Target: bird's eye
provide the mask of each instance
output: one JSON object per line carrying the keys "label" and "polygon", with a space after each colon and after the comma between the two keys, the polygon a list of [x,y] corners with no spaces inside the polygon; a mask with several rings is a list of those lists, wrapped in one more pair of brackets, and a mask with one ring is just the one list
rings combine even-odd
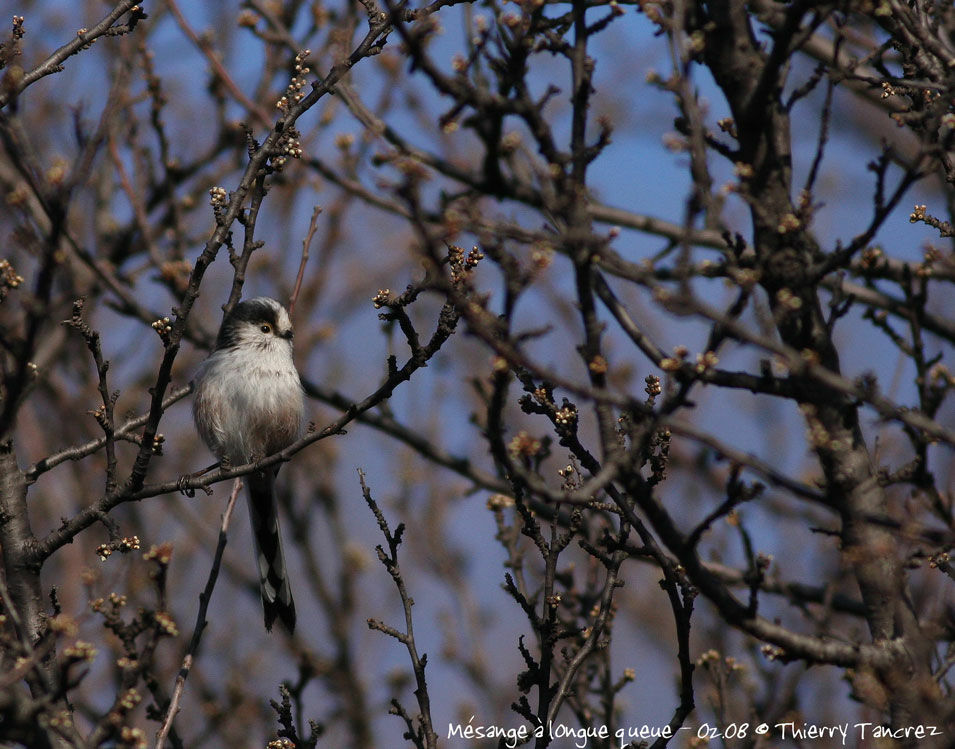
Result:
{"label": "bird's eye", "polygon": [[262,332],[267,334],[272,332],[272,326],[268,324],[263,324],[259,327]]}

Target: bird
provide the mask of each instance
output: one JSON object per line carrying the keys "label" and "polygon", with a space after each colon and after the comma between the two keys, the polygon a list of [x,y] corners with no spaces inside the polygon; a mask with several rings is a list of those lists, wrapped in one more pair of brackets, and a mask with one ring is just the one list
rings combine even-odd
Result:
{"label": "bird", "polygon": [[[291,317],[281,303],[268,297],[257,297],[237,303],[223,319],[213,351],[197,370],[194,380],[193,417],[200,437],[223,466],[237,466],[254,462],[280,451],[295,441],[300,434],[304,410],[303,389],[293,358]],[[283,550],[274,487],[279,465],[250,473],[247,478],[248,501],[266,630],[270,632],[277,618],[290,634],[294,631],[296,616]]]}

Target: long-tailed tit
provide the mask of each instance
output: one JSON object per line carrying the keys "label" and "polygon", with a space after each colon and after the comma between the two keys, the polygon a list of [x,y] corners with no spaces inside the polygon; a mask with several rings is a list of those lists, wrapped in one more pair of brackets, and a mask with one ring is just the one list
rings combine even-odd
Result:
{"label": "long-tailed tit", "polygon": [[[292,357],[292,325],[286,309],[272,298],[259,297],[238,303],[222,322],[213,353],[202,364],[195,378],[194,420],[201,438],[223,464],[235,466],[250,463],[284,449],[299,436],[304,408],[301,382]],[[290,633],[295,629],[295,611],[284,558],[274,494],[275,465],[247,476],[249,506],[266,628],[269,632],[277,617]]]}

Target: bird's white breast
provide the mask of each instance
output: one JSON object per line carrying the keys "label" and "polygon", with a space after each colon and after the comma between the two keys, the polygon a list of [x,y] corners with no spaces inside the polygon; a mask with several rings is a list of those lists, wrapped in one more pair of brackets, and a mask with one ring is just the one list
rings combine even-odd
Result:
{"label": "bird's white breast", "polygon": [[244,464],[281,450],[299,436],[304,407],[300,379],[291,356],[291,348],[283,341],[276,341],[272,346],[249,348],[240,347],[216,351],[205,362],[197,375],[195,409],[197,426],[204,441],[216,455],[234,465]]}

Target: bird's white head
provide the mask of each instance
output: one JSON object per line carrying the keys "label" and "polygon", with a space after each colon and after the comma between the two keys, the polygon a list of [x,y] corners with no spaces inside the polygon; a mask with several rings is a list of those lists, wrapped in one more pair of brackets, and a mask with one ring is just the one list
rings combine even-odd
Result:
{"label": "bird's white head", "polygon": [[293,336],[292,324],[287,311],[278,301],[267,297],[257,297],[238,303],[224,320],[219,332],[216,344],[216,350],[224,350],[250,347],[266,351],[284,347],[290,350]]}

